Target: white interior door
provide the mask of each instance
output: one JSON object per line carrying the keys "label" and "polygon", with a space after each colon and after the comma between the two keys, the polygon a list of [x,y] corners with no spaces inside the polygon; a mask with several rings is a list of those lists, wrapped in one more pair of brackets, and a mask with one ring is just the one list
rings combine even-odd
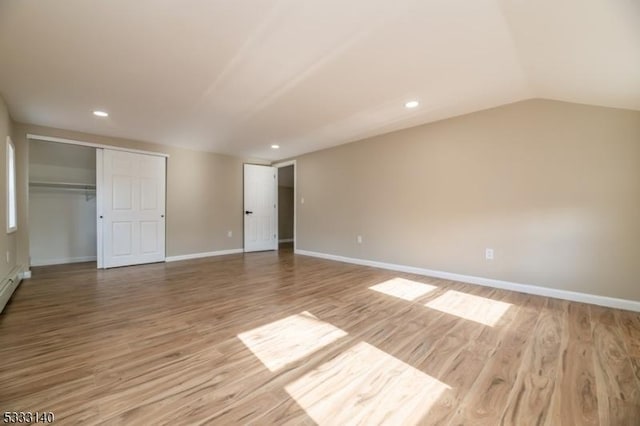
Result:
{"label": "white interior door", "polygon": [[102,214],[103,268],[165,261],[165,187],[166,161],[165,157],[105,149],[103,153],[102,181],[103,189],[100,193],[102,197]]}
{"label": "white interior door", "polygon": [[244,169],[244,252],[271,250],[276,250],[278,242],[277,233],[277,171],[275,167],[245,164]]}

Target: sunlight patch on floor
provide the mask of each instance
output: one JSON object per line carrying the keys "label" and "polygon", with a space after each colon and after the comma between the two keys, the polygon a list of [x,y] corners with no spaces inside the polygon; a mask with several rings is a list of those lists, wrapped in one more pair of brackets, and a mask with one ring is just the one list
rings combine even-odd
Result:
{"label": "sunlight patch on floor", "polygon": [[408,301],[412,301],[438,288],[437,286],[422,283],[402,278],[397,277],[371,287],[369,289]]}
{"label": "sunlight patch on floor", "polygon": [[365,342],[360,342],[338,356],[285,386],[286,390],[318,425],[355,424],[386,424],[393,425],[418,423],[449,386],[377,348]]}
{"label": "sunlight patch on floor", "polygon": [[457,316],[489,326],[494,326],[511,306],[511,304],[453,290],[450,290],[425,304],[425,306],[443,312]]}
{"label": "sunlight patch on floor", "polygon": [[326,322],[319,320],[309,312],[306,311],[239,334],[238,337],[260,360],[271,372],[276,371],[290,363],[299,360],[325,346],[348,334],[344,331]]}

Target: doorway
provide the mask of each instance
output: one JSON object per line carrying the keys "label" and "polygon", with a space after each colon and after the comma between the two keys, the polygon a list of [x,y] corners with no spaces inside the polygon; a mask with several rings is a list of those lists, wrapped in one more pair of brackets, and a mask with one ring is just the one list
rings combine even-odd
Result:
{"label": "doorway", "polygon": [[278,237],[279,249],[292,249],[294,238],[294,181],[293,177],[294,173],[294,166],[290,165],[284,167],[278,168]]}
{"label": "doorway", "polygon": [[278,171],[278,236],[279,234],[278,247],[281,250],[295,250],[296,240],[296,160],[274,164]]}

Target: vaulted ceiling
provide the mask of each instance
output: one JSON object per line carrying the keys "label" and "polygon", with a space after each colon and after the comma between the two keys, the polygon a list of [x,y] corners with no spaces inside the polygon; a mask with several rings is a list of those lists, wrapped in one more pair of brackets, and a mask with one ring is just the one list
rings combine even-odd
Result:
{"label": "vaulted ceiling", "polygon": [[[529,98],[545,98],[640,110],[640,2],[634,0],[171,0],[0,0],[0,91],[16,121],[270,160],[284,158],[394,130]],[[404,109],[404,102],[416,99],[421,103],[416,109]],[[98,108],[111,114],[104,120],[91,115]],[[279,150],[270,149],[271,144],[281,145]]]}

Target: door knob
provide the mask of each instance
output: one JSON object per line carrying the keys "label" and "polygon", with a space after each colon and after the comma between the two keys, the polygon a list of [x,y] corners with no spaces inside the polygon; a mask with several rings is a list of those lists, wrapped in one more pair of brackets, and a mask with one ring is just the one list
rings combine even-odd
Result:
{"label": "door knob", "polygon": [[161,218],[164,218],[166,216],[163,214],[162,213]]}
{"label": "door knob", "polygon": [[245,211],[245,214],[250,215],[248,214],[253,214],[253,212],[251,211],[247,211],[249,210]]}

